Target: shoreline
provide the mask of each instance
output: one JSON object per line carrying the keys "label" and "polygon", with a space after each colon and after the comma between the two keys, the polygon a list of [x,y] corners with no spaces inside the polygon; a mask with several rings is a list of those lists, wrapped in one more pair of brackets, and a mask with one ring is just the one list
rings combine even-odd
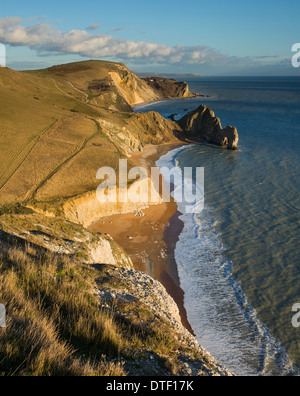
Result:
{"label": "shoreline", "polygon": [[[123,248],[130,257],[134,265],[135,269],[143,272],[162,283],[168,293],[174,300],[178,306],[182,323],[187,330],[194,336],[196,336],[188,320],[186,310],[184,304],[184,293],[180,286],[180,281],[178,273],[177,264],[175,260],[175,247],[185,224],[178,218],[181,214],[178,210],[177,204],[172,198],[171,202],[165,202],[155,205],[143,210],[145,217],[138,217],[134,213],[113,215],[102,218],[88,227],[90,231],[111,235],[116,242]],[[143,151],[132,155],[131,159],[135,160],[140,166],[148,167],[154,167],[157,160],[169,151],[190,144],[187,142],[174,141],[174,142],[156,146],[152,145],[145,146]]]}
{"label": "shoreline", "polygon": [[138,109],[141,108],[145,108],[154,104],[162,103],[168,101],[182,100],[185,99],[185,100],[190,99],[202,98],[206,97],[205,95],[197,94],[193,94],[194,96],[183,97],[165,98],[159,99],[152,101],[141,103],[134,104],[130,105],[134,112],[138,112]]}

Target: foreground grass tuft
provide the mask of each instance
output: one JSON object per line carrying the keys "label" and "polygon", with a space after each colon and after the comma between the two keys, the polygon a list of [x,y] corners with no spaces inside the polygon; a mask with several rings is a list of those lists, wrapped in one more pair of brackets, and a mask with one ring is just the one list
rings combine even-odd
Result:
{"label": "foreground grass tuft", "polygon": [[[110,376],[137,375],[186,375],[184,365],[187,361],[196,363],[195,370],[209,367],[204,356],[196,349],[189,345],[189,341],[180,341],[181,335],[177,334],[171,323],[153,312],[151,308],[142,301],[134,297],[134,293],[123,279],[119,268],[102,264],[96,265],[83,264],[80,258],[55,254],[32,245],[19,246],[0,243],[0,303],[5,305],[7,313],[7,325],[5,329],[0,328],[0,375],[11,376]],[[99,299],[99,291],[104,294]]]}
{"label": "foreground grass tuft", "polygon": [[28,247],[25,251],[16,247],[8,247],[0,245],[0,301],[6,306],[7,314],[7,327],[0,330],[0,372],[5,375],[48,376],[53,375],[92,376],[125,375],[121,363],[107,363],[107,357],[118,357],[123,341],[120,335],[120,329],[111,316],[101,311],[97,301],[89,291],[92,286],[86,273],[77,271],[80,267],[78,263],[71,262],[69,258],[63,258],[49,254],[44,255]]}

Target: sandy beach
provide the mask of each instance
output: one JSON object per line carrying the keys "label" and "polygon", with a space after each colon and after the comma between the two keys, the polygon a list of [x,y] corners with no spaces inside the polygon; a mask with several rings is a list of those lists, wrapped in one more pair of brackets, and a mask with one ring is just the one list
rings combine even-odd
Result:
{"label": "sandy beach", "polygon": [[[89,227],[91,231],[110,234],[116,242],[121,245],[131,258],[135,268],[146,273],[162,283],[178,305],[184,326],[192,333],[194,333],[187,319],[187,315],[184,306],[184,294],[180,286],[176,264],[174,256],[174,250],[180,234],[183,228],[183,224],[179,218],[180,214],[178,211],[177,204],[172,200],[143,210],[144,216],[142,217],[137,216],[133,213],[127,214],[120,214],[101,218],[100,220]],[[131,158],[141,166],[148,167],[155,166],[155,161],[161,156],[183,144],[176,143],[157,146],[150,145],[145,147],[143,152],[134,154]]]}

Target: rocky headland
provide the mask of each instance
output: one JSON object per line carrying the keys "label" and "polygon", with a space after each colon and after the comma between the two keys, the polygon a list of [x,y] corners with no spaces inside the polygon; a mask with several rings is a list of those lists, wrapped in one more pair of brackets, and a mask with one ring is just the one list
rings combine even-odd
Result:
{"label": "rocky headland", "polygon": [[199,96],[191,92],[190,92],[188,84],[185,82],[180,82],[174,79],[170,79],[159,77],[152,77],[148,78],[143,79],[157,94],[161,99],[184,98],[191,98]]}
{"label": "rocky headland", "polygon": [[229,126],[223,129],[220,119],[215,116],[214,112],[202,104],[199,108],[187,114],[177,122],[185,133],[187,138],[192,139],[199,139],[199,141],[203,141],[225,147],[232,150],[238,150],[238,144],[239,138],[237,130],[235,127]]}

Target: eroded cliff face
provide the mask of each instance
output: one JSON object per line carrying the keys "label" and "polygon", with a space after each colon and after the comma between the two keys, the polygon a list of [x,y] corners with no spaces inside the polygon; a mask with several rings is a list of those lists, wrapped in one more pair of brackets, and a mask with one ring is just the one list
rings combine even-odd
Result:
{"label": "eroded cliff face", "polygon": [[180,82],[174,79],[169,79],[158,77],[153,77],[149,78],[142,79],[147,83],[149,87],[151,87],[158,97],[165,99],[172,98],[187,98],[195,97],[199,96],[190,92],[188,84],[185,82]]}
{"label": "eroded cliff face", "polygon": [[157,77],[141,79],[134,74],[124,64],[114,64],[114,71],[108,71],[108,76],[103,80],[93,82],[89,84],[88,89],[95,96],[90,99],[90,103],[102,101],[104,97],[108,108],[119,111],[130,111],[130,106],[135,106],[137,105],[169,98],[183,98],[196,97],[197,95],[190,92],[187,82],[180,82],[173,79],[169,79]]}
{"label": "eroded cliff face", "polygon": [[229,126],[223,129],[219,118],[215,117],[215,113],[204,105],[201,105],[200,107],[184,116],[178,123],[185,133],[187,138],[195,139],[201,139],[214,144],[225,147],[228,147],[228,149],[236,150],[238,149],[237,145],[238,145],[239,138],[237,130],[235,127]]}
{"label": "eroded cliff face", "polygon": [[161,357],[150,350],[136,354],[135,362],[125,361],[125,367],[131,375],[158,375],[205,376],[231,376],[230,372],[216,361],[207,351],[200,347],[194,336],[187,331],[182,324],[178,308],[175,302],[170,296],[160,282],[139,271],[108,266],[103,266],[101,270],[101,276],[111,280],[111,284],[107,283],[104,287],[100,279],[94,292],[103,307],[113,305],[117,314],[125,320],[136,320],[140,323],[141,312],[148,312],[143,324],[144,331],[151,330],[156,327],[160,329],[163,324],[167,325],[164,331],[171,331],[170,345],[173,351],[164,357],[170,361],[165,367],[161,367]]}
{"label": "eroded cliff face", "polygon": [[[103,202],[99,201],[96,190],[79,197],[69,200],[62,206],[64,217],[68,220],[74,223],[83,225],[84,227],[88,227],[95,222],[103,217],[118,214],[133,213],[147,208],[150,206],[162,203],[162,199],[156,191],[150,178],[137,180],[131,187],[139,194],[144,191],[147,192],[140,196],[139,202],[133,202],[128,199],[126,203],[120,200],[121,196],[127,195],[129,190],[116,188],[116,200],[115,197],[114,192],[107,196],[107,202]],[[152,198],[151,195],[152,190],[153,191]],[[152,199],[154,195],[155,200]]]}
{"label": "eroded cliff face", "polygon": [[12,245],[18,241],[22,241],[47,250],[53,253],[78,257],[84,262],[88,264],[98,263],[129,268],[133,268],[132,261],[122,248],[108,235],[99,235],[85,229],[79,225],[57,218],[44,216],[40,214],[32,214],[30,215],[6,215],[0,216],[0,241],[6,241]]}
{"label": "eroded cliff face", "polygon": [[[157,192],[151,180],[150,171],[146,177],[142,178],[137,181],[122,193],[117,185],[117,200],[113,197],[107,198],[107,202],[100,202],[97,198],[97,188],[101,181],[96,181],[96,175],[97,169],[95,168],[92,174],[95,180],[94,186],[92,191],[81,194],[73,198],[67,199],[62,206],[63,216],[70,221],[87,227],[103,217],[117,214],[128,213],[132,213],[161,203],[162,199]],[[150,144],[156,144],[174,142],[180,143],[174,136],[182,136],[183,132],[179,125],[164,118],[159,114],[155,112],[149,112],[147,113],[139,113],[131,115],[125,123],[118,120],[98,119],[101,129],[109,139],[120,151],[128,161],[128,170],[135,166],[140,166],[132,158],[133,154],[138,151],[143,151],[144,146]],[[137,190],[138,202],[122,202],[118,199],[133,188]],[[149,192],[144,196],[139,196],[141,191]],[[115,164],[117,170],[119,164]],[[102,166],[107,166],[104,162]],[[75,179],[77,184],[79,179]]]}
{"label": "eroded cliff face", "polygon": [[120,66],[119,72],[110,72],[109,74],[119,93],[127,102],[129,105],[133,106],[147,102],[155,101],[160,99],[160,95],[156,92],[144,81],[140,79],[124,66]]}
{"label": "eroded cliff face", "polygon": [[98,120],[101,129],[118,148],[121,152],[129,156],[136,151],[142,151],[143,147],[148,144],[152,144],[156,145],[168,142],[175,141],[177,136],[182,136],[182,131],[179,125],[166,119],[156,112],[152,112],[145,113],[134,113],[126,118],[126,120],[111,119],[103,118]]}

